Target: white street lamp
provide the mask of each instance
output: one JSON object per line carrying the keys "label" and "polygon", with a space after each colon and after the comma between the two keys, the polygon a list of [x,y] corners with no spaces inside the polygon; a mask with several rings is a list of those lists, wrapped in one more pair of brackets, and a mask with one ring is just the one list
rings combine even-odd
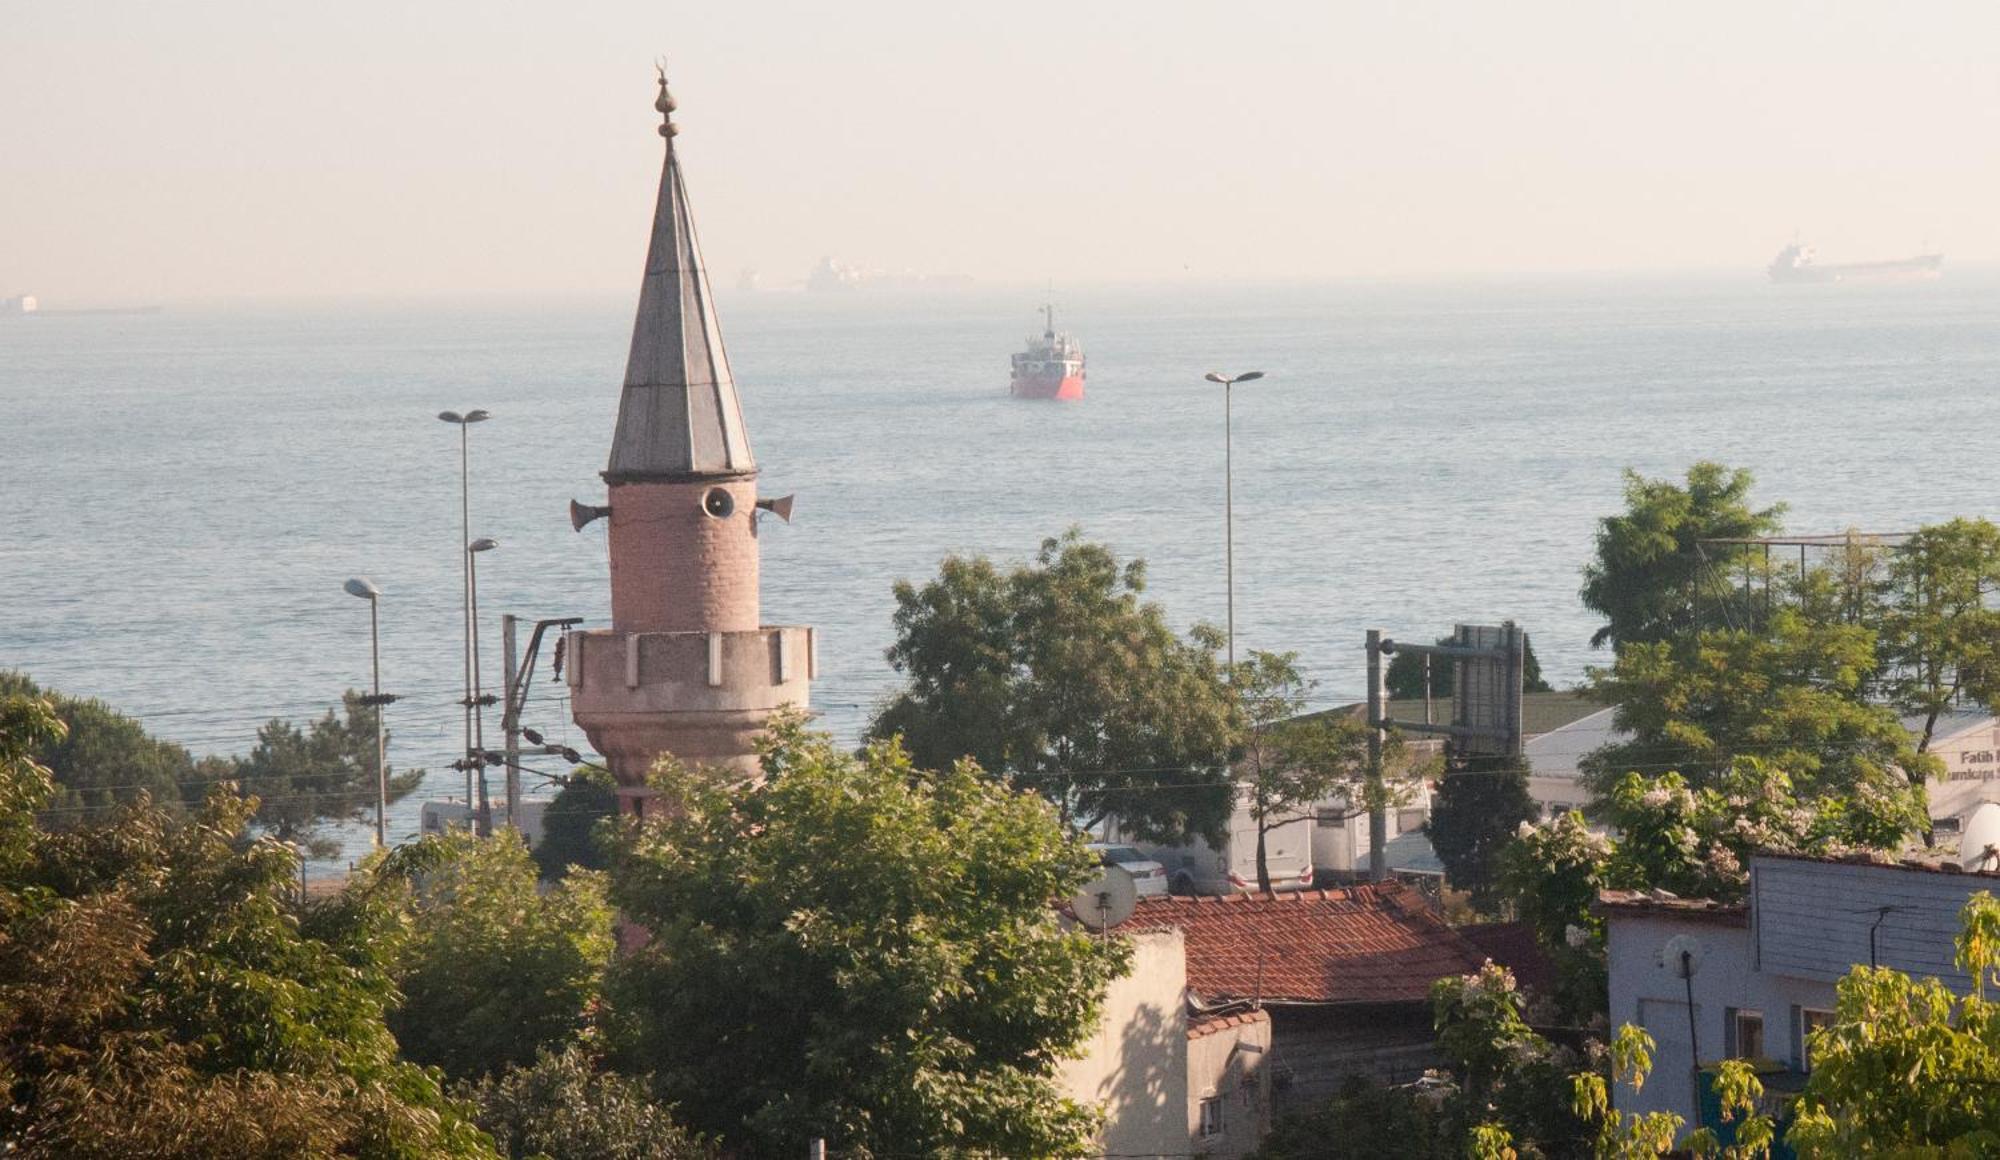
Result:
{"label": "white street lamp", "polygon": [[355,597],[366,599],[370,606],[371,647],[373,690],[368,702],[374,709],[376,732],[376,801],[374,845],[379,849],[386,846],[386,814],[387,794],[386,771],[386,738],[383,715],[386,702],[381,689],[379,649],[379,606],[380,590],[370,579],[358,577],[345,581],[344,590]]}
{"label": "white street lamp", "polygon": [[1233,516],[1232,389],[1235,384],[1253,381],[1265,377],[1261,371],[1253,371],[1227,377],[1219,372],[1210,372],[1204,376],[1207,381],[1223,385],[1225,389],[1225,514],[1227,617],[1227,659],[1232,678],[1234,671],[1233,560]]}
{"label": "white street lamp", "polygon": [[[464,743],[469,751],[474,742],[475,725],[473,683],[473,643],[474,627],[471,603],[471,579],[470,556],[465,556],[462,568],[465,694]],[[469,426],[491,417],[485,409],[473,409],[462,413],[448,410],[438,413],[438,420],[457,425],[461,434],[461,498],[462,526],[459,541],[462,547],[470,541],[469,524]],[[472,798],[472,778],[467,770],[467,802]]]}

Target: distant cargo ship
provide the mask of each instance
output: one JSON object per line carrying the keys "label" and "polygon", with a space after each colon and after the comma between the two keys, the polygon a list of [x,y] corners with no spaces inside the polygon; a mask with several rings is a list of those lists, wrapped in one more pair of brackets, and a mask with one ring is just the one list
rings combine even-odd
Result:
{"label": "distant cargo ship", "polygon": [[1783,248],[1772,262],[1768,270],[1771,281],[1781,283],[1826,283],[1868,281],[1881,282],[1934,280],[1940,276],[1943,253],[1925,254],[1897,260],[1833,265],[1817,265],[1813,248],[1794,243]]}
{"label": "distant cargo ship", "polygon": [[1053,324],[1053,306],[1045,306],[1046,328],[1040,338],[1029,338],[1027,349],[1012,356],[1012,373],[1010,392],[1015,398],[1052,399],[1066,401],[1080,400],[1084,394],[1084,354],[1081,346],[1070,334],[1057,332]]}

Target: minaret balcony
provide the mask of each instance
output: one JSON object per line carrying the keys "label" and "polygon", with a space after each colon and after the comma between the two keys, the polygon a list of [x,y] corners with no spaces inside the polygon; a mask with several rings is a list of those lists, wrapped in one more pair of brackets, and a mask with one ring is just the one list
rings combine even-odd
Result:
{"label": "minaret balcony", "polygon": [[809,685],[816,671],[816,632],[808,626],[763,626],[755,630],[728,632],[624,632],[608,629],[571,632],[567,637],[566,664],[574,711],[579,718],[595,713],[679,713],[769,711],[789,704],[803,708],[809,704]]}

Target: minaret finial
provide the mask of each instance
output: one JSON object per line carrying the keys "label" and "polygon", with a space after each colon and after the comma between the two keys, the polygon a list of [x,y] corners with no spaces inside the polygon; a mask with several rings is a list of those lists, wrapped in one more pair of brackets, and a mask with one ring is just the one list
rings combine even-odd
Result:
{"label": "minaret finial", "polygon": [[664,57],[656,58],[656,71],[658,75],[659,94],[654,106],[663,118],[659,131],[661,136],[670,139],[678,133],[678,126],[673,124],[671,117],[677,106],[668,89],[665,72]]}

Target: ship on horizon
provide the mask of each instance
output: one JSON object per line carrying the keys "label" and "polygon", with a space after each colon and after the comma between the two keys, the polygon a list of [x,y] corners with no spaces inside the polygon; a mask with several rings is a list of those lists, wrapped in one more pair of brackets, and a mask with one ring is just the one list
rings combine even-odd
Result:
{"label": "ship on horizon", "polygon": [[1052,304],[1042,307],[1046,323],[1043,335],[1029,338],[1026,349],[1013,355],[1010,394],[1017,398],[1075,401],[1083,398],[1085,377],[1083,348],[1070,334],[1055,330]]}
{"label": "ship on horizon", "polygon": [[1817,264],[1813,248],[1795,242],[1784,247],[1773,260],[1768,269],[1769,278],[1776,283],[1792,284],[1809,283],[1929,281],[1940,277],[1943,254],[1939,252],[1894,260],[1830,265]]}

